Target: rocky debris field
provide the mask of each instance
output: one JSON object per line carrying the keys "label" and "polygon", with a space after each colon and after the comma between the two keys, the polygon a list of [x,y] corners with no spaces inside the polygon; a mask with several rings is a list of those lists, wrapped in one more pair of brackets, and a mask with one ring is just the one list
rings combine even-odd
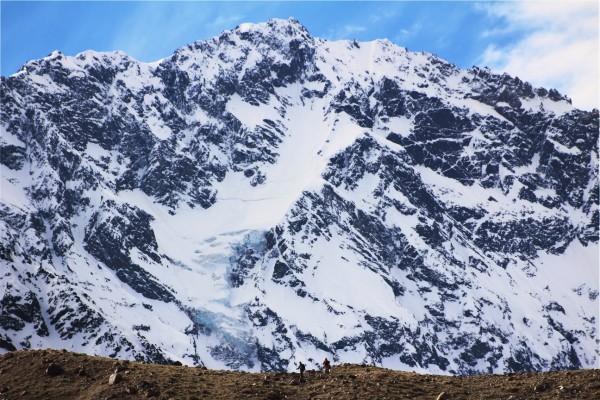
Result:
{"label": "rocky debris field", "polygon": [[169,399],[261,399],[268,400],[291,399],[337,400],[354,399],[513,399],[600,399],[600,370],[559,371],[544,373],[513,373],[504,375],[450,376],[427,375],[389,370],[371,366],[346,364],[334,366],[329,375],[319,371],[306,371],[302,380],[297,373],[254,373],[210,370],[178,365],[147,364],[92,356],[56,350],[39,350],[35,351],[16,351],[0,356],[0,399],[7,399]]}

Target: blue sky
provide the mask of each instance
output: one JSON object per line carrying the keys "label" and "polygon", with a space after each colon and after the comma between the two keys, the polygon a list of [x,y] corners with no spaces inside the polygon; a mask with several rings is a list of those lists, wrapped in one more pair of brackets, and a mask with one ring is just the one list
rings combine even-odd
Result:
{"label": "blue sky", "polygon": [[[202,2],[197,1],[171,2],[164,1],[106,2],[1,1],[1,75],[12,75],[28,60],[44,57],[56,49],[70,56],[89,49],[100,51],[122,50],[140,61],[151,62],[172,54],[174,50],[197,40],[208,39],[243,22],[262,22],[272,18],[296,17],[315,36],[333,40],[352,39],[363,41],[386,38],[413,51],[426,51],[434,53],[463,68],[487,65],[497,71],[507,71],[539,86],[555,87],[573,98],[576,105],[589,109],[598,105],[598,2],[556,2],[548,3],[535,1],[487,2],[459,1],[329,1],[262,1],[256,2],[224,1]],[[536,64],[533,59],[542,57],[544,51],[560,65]],[[569,62],[560,59],[567,54],[571,57]],[[583,28],[573,32],[574,26]]]}

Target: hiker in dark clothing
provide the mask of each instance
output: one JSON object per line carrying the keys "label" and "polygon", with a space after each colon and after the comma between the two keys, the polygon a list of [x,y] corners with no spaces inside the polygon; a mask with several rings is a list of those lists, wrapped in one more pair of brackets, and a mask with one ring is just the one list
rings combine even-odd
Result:
{"label": "hiker in dark clothing", "polygon": [[325,358],[323,362],[323,368],[325,372],[325,373],[329,373],[331,369],[331,365],[329,360],[327,359],[329,358]]}
{"label": "hiker in dark clothing", "polygon": [[301,362],[299,362],[298,370],[300,371],[300,379],[303,379],[303,374],[306,368],[304,364]]}

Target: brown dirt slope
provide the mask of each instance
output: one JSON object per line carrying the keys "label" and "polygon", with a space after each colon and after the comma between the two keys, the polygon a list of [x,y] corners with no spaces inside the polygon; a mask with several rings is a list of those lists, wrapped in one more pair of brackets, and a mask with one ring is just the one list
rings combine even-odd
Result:
{"label": "brown dirt slope", "polygon": [[148,399],[251,399],[272,400],[289,399],[314,400],[378,399],[432,399],[600,399],[600,370],[563,371],[547,373],[527,373],[455,377],[428,375],[394,371],[375,367],[344,364],[335,366],[330,374],[307,370],[304,381],[300,381],[298,373],[251,373],[207,370],[183,366],[166,366],[123,361],[55,350],[17,351],[0,356],[0,399]]}

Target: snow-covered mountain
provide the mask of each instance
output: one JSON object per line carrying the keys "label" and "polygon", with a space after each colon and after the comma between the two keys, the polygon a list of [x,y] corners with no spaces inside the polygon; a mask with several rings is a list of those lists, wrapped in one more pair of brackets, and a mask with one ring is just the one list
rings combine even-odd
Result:
{"label": "snow-covered mountain", "polygon": [[85,52],[73,57],[56,52],[43,59],[28,62],[18,73],[1,79],[0,347],[4,350],[51,347],[121,358],[253,370],[287,370],[300,360],[315,368],[326,355],[336,362],[371,363],[391,368],[440,373],[468,373],[598,367],[599,263],[598,111],[579,111],[561,94],[479,68],[464,71],[432,54],[411,52],[386,40],[365,43],[316,39],[294,19],[241,25],[208,41],[198,41],[153,64],[141,63],[122,53]]}

